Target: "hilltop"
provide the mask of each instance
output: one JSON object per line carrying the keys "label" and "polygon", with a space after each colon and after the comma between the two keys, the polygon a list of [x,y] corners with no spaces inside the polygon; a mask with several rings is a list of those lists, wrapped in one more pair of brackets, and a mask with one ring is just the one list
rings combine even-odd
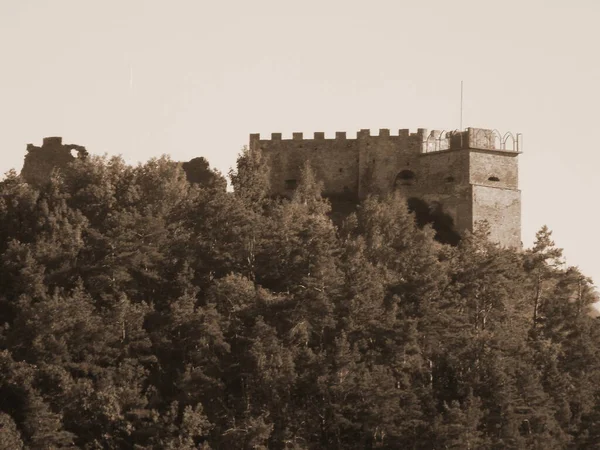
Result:
{"label": "hilltop", "polygon": [[339,226],[330,219],[331,206],[310,164],[303,166],[290,199],[269,196],[269,168],[259,152],[244,151],[238,158],[237,169],[229,174],[234,191],[227,192],[223,176],[213,171],[208,178],[190,179],[180,164],[163,157],[133,167],[119,159],[86,155],[34,184],[13,172],[0,182],[0,365],[0,424],[0,448],[53,448],[242,449],[251,448],[296,449],[591,448],[600,438],[600,327],[588,312],[597,298],[590,280],[576,268],[566,266],[548,228],[542,226],[531,249],[504,248],[490,240],[490,225],[482,222],[453,246],[438,241],[430,225],[417,223],[401,193],[367,197]]}

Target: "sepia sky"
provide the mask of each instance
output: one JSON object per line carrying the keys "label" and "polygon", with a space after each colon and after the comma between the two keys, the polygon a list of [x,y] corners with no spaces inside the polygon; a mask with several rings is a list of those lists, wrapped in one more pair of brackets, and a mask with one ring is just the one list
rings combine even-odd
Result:
{"label": "sepia sky", "polygon": [[361,128],[390,128],[393,135],[399,128],[457,129],[460,125],[460,81],[464,80],[464,125],[524,133],[524,154],[520,156],[523,242],[530,247],[536,231],[545,223],[553,231],[556,244],[565,249],[568,264],[577,265],[600,285],[600,242],[596,222],[597,194],[600,190],[600,133],[598,108],[600,104],[600,2],[596,0],[517,0],[355,1],[307,0],[301,1],[105,0],[99,3],[77,0],[4,0],[0,2],[0,173],[21,168],[27,142],[40,146],[43,136],[63,136],[64,142],[83,145],[94,154],[122,155],[131,164],[167,153],[178,161],[204,155],[215,168],[227,173],[251,133],[283,132],[284,138],[299,130],[309,136],[315,131],[324,131],[329,138],[337,131],[347,131],[350,138]]}

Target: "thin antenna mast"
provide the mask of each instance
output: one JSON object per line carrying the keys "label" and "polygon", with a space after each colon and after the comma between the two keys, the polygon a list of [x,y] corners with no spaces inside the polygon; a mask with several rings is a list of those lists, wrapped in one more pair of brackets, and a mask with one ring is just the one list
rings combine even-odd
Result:
{"label": "thin antenna mast", "polygon": [[463,82],[461,79],[461,87],[460,106],[460,130],[463,131]]}

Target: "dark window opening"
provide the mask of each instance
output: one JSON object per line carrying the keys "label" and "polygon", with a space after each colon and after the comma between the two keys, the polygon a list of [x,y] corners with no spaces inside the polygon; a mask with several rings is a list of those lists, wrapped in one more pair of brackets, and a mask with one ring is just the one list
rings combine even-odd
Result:
{"label": "dark window opening", "polygon": [[449,177],[446,177],[445,181],[448,182],[454,182],[455,180],[456,179],[452,176],[447,176]]}
{"label": "dark window opening", "polygon": [[498,177],[494,176],[490,176],[488,179],[489,181],[498,182],[501,180]]}
{"label": "dark window opening", "polygon": [[415,173],[409,170],[401,170],[396,177],[394,184],[396,186],[402,185],[405,186],[410,186],[414,184],[416,178]]}
{"label": "dark window opening", "polygon": [[409,170],[402,170],[397,176],[398,179],[405,180],[411,180],[415,178],[415,173]]}
{"label": "dark window opening", "polygon": [[339,173],[343,173],[343,168],[339,168]]}
{"label": "dark window opening", "polygon": [[290,180],[285,180],[285,189],[289,190],[293,190],[296,189],[297,185],[297,180],[295,179],[288,179]]}

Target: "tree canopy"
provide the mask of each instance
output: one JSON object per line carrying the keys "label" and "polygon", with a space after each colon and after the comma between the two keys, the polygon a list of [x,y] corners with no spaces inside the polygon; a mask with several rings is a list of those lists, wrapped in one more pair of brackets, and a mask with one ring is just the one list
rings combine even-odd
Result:
{"label": "tree canopy", "polygon": [[598,300],[592,281],[575,267],[566,266],[547,226],[540,229],[533,248],[517,252],[491,243],[485,222],[455,245],[435,241],[436,230],[418,220],[400,195],[367,198],[338,226],[331,219],[331,207],[307,162],[292,199],[273,199],[268,196],[268,164],[260,154],[244,149],[230,178],[235,191],[227,192],[225,179],[202,159],[192,160],[187,172],[166,156],[131,167],[118,157],[89,157],[76,160],[41,186],[31,186],[13,171],[0,182],[0,449],[399,449],[527,449],[600,448],[600,328],[589,307]]}

